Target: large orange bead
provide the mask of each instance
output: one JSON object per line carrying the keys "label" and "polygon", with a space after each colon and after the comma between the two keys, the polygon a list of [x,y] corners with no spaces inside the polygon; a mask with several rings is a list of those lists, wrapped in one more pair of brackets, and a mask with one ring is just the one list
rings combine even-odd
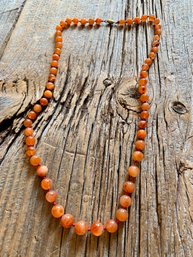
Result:
{"label": "large orange bead", "polygon": [[148,102],[149,100],[149,96],[146,94],[142,94],[139,99],[142,103],[144,102]]}
{"label": "large orange bead", "polygon": [[52,59],[58,61],[60,58],[61,57],[57,54],[55,52],[52,56]]}
{"label": "large orange bead", "polygon": [[147,134],[145,130],[141,129],[137,131],[137,138],[140,139],[145,139],[146,135]]}
{"label": "large orange bead", "polygon": [[155,59],[156,55],[154,52],[150,52],[148,56],[150,58],[153,60]]}
{"label": "large orange bead", "polygon": [[76,234],[79,235],[85,235],[86,234],[88,230],[88,226],[87,223],[86,223],[83,221],[78,221],[75,225],[74,227],[75,231]]}
{"label": "large orange bead", "polygon": [[147,86],[145,85],[139,85],[138,90],[139,94],[145,94],[147,91]]}
{"label": "large orange bead", "polygon": [[56,75],[58,70],[56,69],[58,68],[52,67],[50,69],[50,73],[54,75]]}
{"label": "large orange bead", "polygon": [[30,111],[27,116],[28,116],[29,119],[34,120],[36,119],[37,115],[34,111]]}
{"label": "large orange bead", "polygon": [[126,195],[122,195],[120,198],[120,205],[124,208],[129,208],[127,207],[131,206],[131,200],[130,196]]}
{"label": "large orange bead", "polygon": [[142,160],[144,156],[142,152],[140,151],[134,151],[133,154],[133,160],[138,162],[142,161]]}
{"label": "large orange bead", "polygon": [[150,105],[147,103],[143,103],[141,106],[141,110],[146,111],[150,109]]}
{"label": "large orange bead", "polygon": [[38,167],[36,171],[37,175],[40,177],[45,177],[48,173],[48,167],[44,165],[42,165]]}
{"label": "large orange bead", "polygon": [[138,123],[138,128],[143,129],[147,127],[147,121],[145,120],[140,120]]}
{"label": "large orange bead", "polygon": [[147,78],[148,76],[148,75],[147,71],[141,71],[140,76],[140,78]]}
{"label": "large orange bead", "polygon": [[29,157],[33,157],[31,156],[35,155],[36,152],[34,147],[33,146],[29,146],[31,147],[28,147],[26,151],[26,155]]}
{"label": "large orange bead", "polygon": [[36,166],[40,165],[41,161],[40,157],[39,157],[35,155],[33,155],[30,159],[30,163],[32,166]]}
{"label": "large orange bead", "polygon": [[146,63],[142,65],[142,71],[146,71],[149,70],[150,66],[149,68],[149,65]]}
{"label": "large orange bead", "polygon": [[148,111],[142,111],[140,114],[140,118],[144,120],[147,120],[149,116],[149,115]]}
{"label": "large orange bead", "polygon": [[51,203],[52,203],[56,201],[58,195],[56,191],[52,190],[51,190],[47,192],[45,196],[46,200]]}
{"label": "large orange bead", "polygon": [[129,194],[134,192],[135,190],[135,184],[133,182],[129,181],[128,181],[124,183],[123,188],[124,191]]}
{"label": "large orange bead", "polygon": [[24,131],[24,135],[27,136],[32,136],[34,131],[32,128],[26,128]]}
{"label": "large orange bead", "polygon": [[55,87],[53,83],[52,82],[48,82],[46,86],[46,90],[47,89],[52,91],[54,88]]}
{"label": "large orange bead", "polygon": [[140,170],[137,166],[133,165],[132,165],[128,168],[128,175],[132,177],[137,177],[139,175],[140,171]]}
{"label": "large orange bead", "polygon": [[32,125],[32,121],[29,119],[25,119],[24,121],[24,125],[27,129],[27,127],[31,127]]}
{"label": "large orange bead", "polygon": [[55,54],[59,55],[59,57],[61,53],[61,49],[59,48],[55,48],[54,53]]}
{"label": "large orange bead", "polygon": [[48,98],[48,99],[52,98],[53,94],[50,90],[45,90],[44,93],[44,97]]}
{"label": "large orange bead", "polygon": [[141,151],[143,151],[145,147],[145,142],[142,140],[137,140],[135,143],[135,149]]}
{"label": "large orange bead", "polygon": [[152,59],[148,58],[147,59],[146,58],[144,62],[146,63],[146,64],[150,66],[152,63],[153,62]]}
{"label": "large orange bead", "polygon": [[40,100],[40,104],[43,106],[47,106],[48,104],[48,100],[45,98],[41,98]]}
{"label": "large orange bead", "polygon": [[123,222],[127,220],[128,218],[128,214],[127,210],[123,209],[124,208],[119,208],[116,212],[116,217],[119,221]]}
{"label": "large orange bead", "polygon": [[33,108],[33,109],[36,113],[40,113],[42,110],[42,106],[39,104],[35,104]]}
{"label": "large orange bead", "polygon": [[53,67],[56,67],[57,69],[58,65],[58,61],[54,60],[51,62],[51,66]]}
{"label": "large orange bead", "polygon": [[35,138],[33,136],[29,136],[25,138],[27,139],[25,141],[26,145],[30,146],[34,146],[35,144]]}
{"label": "large orange bead", "polygon": [[53,74],[50,74],[48,78],[48,81],[51,82],[55,82],[56,78],[57,77]]}
{"label": "large orange bead", "polygon": [[118,229],[118,225],[116,221],[112,219],[111,219],[107,221],[105,225],[106,229],[109,233],[115,233],[117,230]]}
{"label": "large orange bead", "polygon": [[58,204],[57,204],[53,206],[51,212],[53,216],[53,217],[58,218],[59,218],[64,214],[64,210],[63,206],[62,206]]}
{"label": "large orange bead", "polygon": [[52,181],[50,178],[45,178],[41,181],[41,185],[42,189],[46,190],[50,190],[52,187],[53,182]]}
{"label": "large orange bead", "polygon": [[140,86],[146,86],[147,84],[147,79],[143,78],[141,78],[138,83]]}
{"label": "large orange bead", "polygon": [[73,225],[74,221],[74,217],[70,214],[64,214],[61,218],[61,225],[65,228],[69,228]]}
{"label": "large orange bead", "polygon": [[95,236],[101,236],[104,230],[104,228],[103,224],[97,221],[96,222],[92,224],[91,229],[91,233]]}

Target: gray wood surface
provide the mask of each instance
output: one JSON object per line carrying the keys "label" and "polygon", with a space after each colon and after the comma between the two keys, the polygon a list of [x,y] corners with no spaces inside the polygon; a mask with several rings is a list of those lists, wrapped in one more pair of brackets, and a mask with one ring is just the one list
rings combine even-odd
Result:
{"label": "gray wood surface", "polygon": [[[124,0],[74,1],[26,0],[10,1],[0,0],[0,163],[0,257],[8,257],[73,257],[158,257],[193,257],[193,157],[192,104],[192,0],[128,1]],[[150,70],[149,92],[151,100],[151,114],[148,125],[147,145],[141,173],[138,178],[128,221],[120,228],[117,234],[110,236],[106,233],[99,239],[90,235],[83,237],[75,236],[72,230],[68,233],[59,226],[58,221],[52,218],[50,214],[51,206],[44,201],[44,192],[39,188],[40,181],[34,174],[25,157],[22,122],[28,110],[41,97],[47,78],[54,42],[54,28],[59,21],[68,17],[88,18],[93,17],[118,19],[133,17],[144,14],[154,14],[161,19],[163,30],[158,56]],[[35,124],[35,130],[38,141],[38,152],[50,170],[50,176],[54,181],[61,197],[60,202],[65,205],[65,210],[73,214],[76,219],[84,219],[90,222],[98,219],[103,222],[114,215],[118,199],[130,160],[138,116],[136,96],[133,85],[127,82],[137,76],[142,63],[150,48],[153,32],[149,26],[142,26],[129,30],[117,30],[116,28],[102,27],[98,29],[70,29],[63,33],[64,43],[53,101],[45,113],[39,116]]]}

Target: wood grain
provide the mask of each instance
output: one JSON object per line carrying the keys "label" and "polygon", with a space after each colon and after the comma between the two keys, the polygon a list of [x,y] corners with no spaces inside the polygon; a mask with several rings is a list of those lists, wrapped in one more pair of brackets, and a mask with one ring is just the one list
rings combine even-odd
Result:
{"label": "wood grain", "polygon": [[[193,257],[193,162],[192,99],[192,40],[191,35],[192,0],[109,1],[105,0],[94,1],[52,1],[28,0],[26,1],[0,1],[1,16],[0,37],[0,136],[1,140],[0,153],[1,168],[0,173],[0,257],[8,257],[41,257],[83,257],[147,257],[164,256]],[[71,231],[62,230],[57,221],[50,216],[50,205],[44,201],[44,195],[39,186],[40,182],[26,160],[24,151],[22,122],[28,110],[41,97],[47,79],[50,59],[53,49],[54,29],[61,19],[68,17],[88,18],[95,17],[118,19],[132,17],[144,14],[154,14],[161,19],[163,30],[159,54],[150,70],[149,92],[151,99],[151,116],[149,120],[147,144],[141,173],[137,181],[137,187],[128,221],[119,230],[117,234],[109,236],[106,232],[99,240],[92,236],[78,237]],[[139,69],[150,48],[153,32],[149,26],[140,26],[139,28],[120,30],[116,28],[104,27],[97,29],[70,29],[64,32],[64,44],[54,98],[46,112],[39,116],[35,124],[35,130],[38,141],[38,152],[49,169],[66,211],[73,214],[76,219],[86,219],[89,223],[99,219],[103,222],[114,215],[131,156],[138,116],[137,103],[133,79],[138,77]]]}

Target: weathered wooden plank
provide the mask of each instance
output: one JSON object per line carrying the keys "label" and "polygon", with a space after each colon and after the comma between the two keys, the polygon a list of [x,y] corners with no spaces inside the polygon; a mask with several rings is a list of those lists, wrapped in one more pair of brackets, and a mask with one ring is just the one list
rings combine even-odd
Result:
{"label": "weathered wooden plank", "polygon": [[[0,101],[1,142],[0,219],[0,247],[2,256],[90,256],[118,257],[139,256],[171,256],[188,257],[193,255],[193,187],[192,170],[193,166],[192,145],[192,114],[191,37],[191,0],[177,1],[110,1],[101,0],[97,2],[81,1],[75,4],[69,1],[51,1],[27,0],[18,19],[10,18],[15,25],[8,37],[8,43],[3,39],[4,45],[0,65],[1,92]],[[23,118],[31,105],[41,97],[48,74],[48,69],[53,47],[54,27],[62,19],[68,17],[97,17],[117,19],[139,15],[153,13],[162,19],[163,31],[159,55],[150,71],[149,93],[151,97],[151,116],[148,127],[147,145],[141,173],[137,181],[137,186],[128,222],[119,230],[118,234],[110,236],[105,233],[99,240],[89,235],[82,238],[75,236],[72,231],[68,232],[61,229],[56,220],[52,219],[49,205],[44,202],[44,194],[39,187],[39,180],[34,176],[34,172],[29,166],[24,154],[22,127]],[[127,81],[136,76],[151,44],[152,30],[148,27],[135,28],[129,31],[103,27],[99,29],[70,29],[64,33],[64,47],[61,59],[54,100],[48,110],[38,118],[35,129],[38,140],[38,151],[49,168],[51,176],[61,197],[60,202],[65,205],[66,211],[74,214],[76,219],[84,219],[90,222],[96,219],[103,221],[114,215],[118,198],[130,159],[135,134],[137,118],[137,101],[134,86]],[[0,31],[0,38],[5,38],[6,28]],[[11,9],[6,1],[3,10]],[[10,5],[17,9],[17,4],[13,1]],[[18,2],[19,7],[24,2]]]}

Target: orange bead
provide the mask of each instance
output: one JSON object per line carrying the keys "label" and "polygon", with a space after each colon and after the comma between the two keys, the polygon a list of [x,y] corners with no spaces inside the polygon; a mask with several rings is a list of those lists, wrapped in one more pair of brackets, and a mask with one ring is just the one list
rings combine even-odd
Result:
{"label": "orange bead", "polygon": [[127,220],[128,218],[128,214],[127,210],[123,209],[124,208],[119,208],[116,212],[116,217],[119,221],[123,222]]}
{"label": "orange bead", "polygon": [[29,119],[25,119],[24,121],[24,125],[27,129],[27,127],[31,127],[32,125],[32,121]]}
{"label": "orange bead", "polygon": [[141,78],[140,80],[139,78],[138,84],[141,86],[146,86],[147,84],[147,79]]}
{"label": "orange bead", "polygon": [[72,21],[70,18],[66,18],[65,22],[69,25],[71,25]]}
{"label": "orange bead", "polygon": [[43,165],[42,165],[38,167],[36,171],[37,175],[40,177],[44,177],[48,174],[48,170],[47,166]]}
{"label": "orange bead", "polygon": [[86,25],[87,21],[86,19],[81,19],[80,21],[81,25],[84,25],[82,26]]}
{"label": "orange bead", "polygon": [[148,121],[142,120],[138,122],[138,128],[143,129],[147,127],[147,122]]}
{"label": "orange bead", "polygon": [[53,182],[52,181],[50,178],[45,178],[41,181],[41,185],[42,189],[46,190],[50,190],[52,187]]}
{"label": "orange bead", "polygon": [[153,47],[158,47],[160,43],[159,41],[153,41],[152,44]]}
{"label": "orange bead", "polygon": [[56,191],[52,190],[51,190],[47,192],[45,196],[46,200],[51,203],[52,203],[56,201],[58,195]]}
{"label": "orange bead", "polygon": [[160,40],[160,36],[158,35],[154,35],[153,40],[155,41],[159,41]]}
{"label": "orange bead", "polygon": [[34,111],[30,111],[27,116],[28,116],[29,119],[34,120],[36,119],[37,115]]}
{"label": "orange bead", "polygon": [[133,182],[129,181],[125,182],[123,186],[123,190],[127,193],[133,193],[135,190],[135,184]]}
{"label": "orange bead", "polygon": [[147,103],[143,103],[141,106],[141,110],[146,111],[150,109],[150,105]]}
{"label": "orange bead", "polygon": [[74,217],[70,214],[64,214],[61,218],[61,222],[60,222],[63,227],[65,228],[69,228],[73,225],[74,221]]}
{"label": "orange bead", "polygon": [[141,162],[144,156],[142,152],[140,151],[134,151],[133,154],[133,160],[139,162]]}
{"label": "orange bead", "polygon": [[36,166],[40,165],[41,161],[41,160],[38,156],[34,155],[30,158],[30,163],[32,166]]}
{"label": "orange bead", "polygon": [[32,128],[26,128],[24,131],[24,135],[27,136],[32,136],[34,131]]}
{"label": "orange bead", "polygon": [[155,17],[154,24],[159,24],[160,23],[160,19],[156,18]]}
{"label": "orange bead", "polygon": [[26,153],[27,156],[30,157],[34,156],[36,152],[34,147],[32,146],[31,146],[27,148]]}
{"label": "orange bead", "polygon": [[91,229],[91,233],[95,236],[101,236],[104,230],[104,228],[103,224],[97,221],[96,222],[92,224]]}
{"label": "orange bead", "polygon": [[36,113],[40,113],[42,110],[42,106],[39,104],[35,104],[33,108],[33,109]]}
{"label": "orange bead", "polygon": [[61,58],[60,57],[59,55],[54,53],[52,56],[52,59],[57,61]]}
{"label": "orange bead", "polygon": [[58,70],[56,69],[58,68],[52,67],[50,69],[50,73],[54,75],[56,75]]}
{"label": "orange bead", "polygon": [[59,55],[59,57],[61,53],[61,49],[59,48],[55,48],[54,53],[55,54]]}
{"label": "orange bead", "polygon": [[43,106],[47,106],[48,104],[48,100],[45,98],[41,98],[40,100],[40,104]]}
{"label": "orange bead", "polygon": [[142,71],[146,71],[149,70],[149,65],[145,63],[145,64],[142,65]]}
{"label": "orange bead", "polygon": [[132,177],[137,177],[139,175],[140,171],[140,170],[137,166],[133,165],[131,165],[128,169],[128,175]]}
{"label": "orange bead", "polygon": [[146,58],[144,62],[148,65],[150,66],[152,63],[152,59],[148,58],[147,59]]}
{"label": "orange bead", "polygon": [[102,22],[102,19],[98,18],[95,20],[96,25],[100,26]]}
{"label": "orange bead", "polygon": [[55,45],[56,48],[62,49],[62,45],[63,47],[62,42],[56,42]]}
{"label": "orange bead", "polygon": [[62,32],[58,30],[55,32],[55,36],[62,36]]}
{"label": "orange bead", "polygon": [[57,36],[55,39],[55,42],[62,42],[63,41],[61,36]]}
{"label": "orange bead", "polygon": [[117,23],[121,26],[125,26],[126,22],[125,20],[121,20]]}
{"label": "orange bead", "polygon": [[154,22],[155,18],[155,16],[154,15],[150,15],[149,17],[149,21],[152,22]]}
{"label": "orange bead", "polygon": [[142,78],[147,78],[148,76],[148,75],[147,71],[141,71],[140,76]]}
{"label": "orange bead", "polygon": [[51,66],[53,67],[56,67],[57,69],[58,65],[58,61],[54,60],[51,62]]}
{"label": "orange bead", "polygon": [[56,26],[56,31],[62,31],[62,27],[59,25]]}
{"label": "orange bead", "polygon": [[139,99],[142,103],[144,102],[148,102],[149,100],[149,96],[146,94],[142,94]]}
{"label": "orange bead", "polygon": [[155,35],[161,35],[161,29],[156,29],[154,32]]}
{"label": "orange bead", "polygon": [[50,74],[48,78],[48,81],[51,82],[55,82],[56,78],[56,76],[52,74]]}
{"label": "orange bead", "polygon": [[145,147],[145,142],[142,140],[137,140],[135,143],[135,149],[141,151],[143,151]]}
{"label": "orange bead", "polygon": [[35,138],[32,136],[27,136],[25,140],[26,145],[30,146],[34,146],[35,144]]}
{"label": "orange bead", "polygon": [[44,97],[48,98],[48,99],[52,98],[53,95],[51,91],[49,90],[45,90],[44,93]]}
{"label": "orange bead", "polygon": [[140,114],[140,118],[144,120],[147,120],[149,116],[149,115],[148,111],[142,111]]}
{"label": "orange bead", "polygon": [[145,86],[139,85],[138,90],[139,94],[145,94],[147,91],[147,86],[143,85]]}
{"label": "orange bead", "polygon": [[74,24],[74,25],[78,25],[79,20],[77,18],[73,18],[73,20],[72,20]]}
{"label": "orange bead", "polygon": [[57,204],[53,206],[51,212],[53,216],[53,217],[58,218],[62,217],[63,213],[64,215],[64,210],[63,206],[62,206],[58,204]]}
{"label": "orange bead", "polygon": [[147,15],[142,15],[141,20],[142,22],[146,22],[148,17]]}
{"label": "orange bead", "polygon": [[145,130],[141,129],[137,131],[137,138],[140,139],[145,139],[146,135],[147,134]]}
{"label": "orange bead", "polygon": [[151,51],[155,53],[158,53],[158,47],[152,47]]}
{"label": "orange bead", "polygon": [[106,229],[109,233],[115,233],[117,230],[118,229],[118,225],[116,221],[112,219],[111,219],[107,221],[105,225]]}
{"label": "orange bead", "polygon": [[126,195],[122,195],[120,198],[120,202],[119,200],[121,207],[125,208],[129,208],[127,207],[131,206],[131,200],[130,196]]}
{"label": "orange bead", "polygon": [[87,233],[88,229],[88,225],[83,221],[80,221],[76,223],[74,227],[75,231],[76,234],[79,235],[85,235]]}
{"label": "orange bead", "polygon": [[129,26],[131,26],[133,24],[133,20],[130,18],[128,19],[126,20],[128,21],[126,21]]}
{"label": "orange bead", "polygon": [[[61,26],[63,30],[68,28],[70,26],[64,21],[60,21],[60,26]],[[61,34],[60,37],[62,34],[61,32]]]}
{"label": "orange bead", "polygon": [[89,19],[88,22],[91,27],[93,25],[95,21],[93,19]]}
{"label": "orange bead", "polygon": [[140,24],[141,20],[140,17],[135,17],[133,21],[135,24]]}

